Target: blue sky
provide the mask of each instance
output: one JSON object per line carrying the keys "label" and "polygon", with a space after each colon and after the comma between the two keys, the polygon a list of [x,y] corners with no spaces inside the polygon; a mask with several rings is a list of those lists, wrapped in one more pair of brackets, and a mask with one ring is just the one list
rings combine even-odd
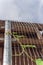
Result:
{"label": "blue sky", "polygon": [[0,19],[11,20],[13,20],[16,21],[14,20],[21,21],[27,22],[25,21],[29,22],[32,22],[43,23],[43,0],[0,0]]}

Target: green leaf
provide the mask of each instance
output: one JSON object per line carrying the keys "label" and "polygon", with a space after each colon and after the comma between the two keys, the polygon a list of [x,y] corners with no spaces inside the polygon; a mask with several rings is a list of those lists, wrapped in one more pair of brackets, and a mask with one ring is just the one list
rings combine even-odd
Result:
{"label": "green leaf", "polygon": [[17,37],[21,38],[26,37],[24,35],[20,35]]}
{"label": "green leaf", "polygon": [[13,35],[17,38],[19,38],[18,35]]}
{"label": "green leaf", "polygon": [[34,45],[22,45],[23,48],[29,47],[32,48],[36,48],[36,46]]}
{"label": "green leaf", "polygon": [[17,35],[17,32],[13,32],[13,35]]}
{"label": "green leaf", "polygon": [[36,61],[35,59],[36,65],[43,65],[43,60],[39,58],[40,59],[36,59]]}
{"label": "green leaf", "polygon": [[26,36],[20,35],[13,35],[17,38],[22,38]]}
{"label": "green leaf", "polygon": [[12,34],[8,31],[7,33],[6,31],[6,35],[10,35]]}

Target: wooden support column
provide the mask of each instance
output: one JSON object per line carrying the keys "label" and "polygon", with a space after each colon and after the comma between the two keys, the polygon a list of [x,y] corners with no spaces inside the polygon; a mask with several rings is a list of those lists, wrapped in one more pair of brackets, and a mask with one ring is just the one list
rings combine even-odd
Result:
{"label": "wooden support column", "polygon": [[[11,47],[11,35],[10,34],[8,34],[9,31],[11,33],[11,22],[10,21],[5,21],[5,39],[4,39],[4,54],[3,54],[3,65],[12,65],[12,47]],[[7,33],[7,34],[6,34]]]}

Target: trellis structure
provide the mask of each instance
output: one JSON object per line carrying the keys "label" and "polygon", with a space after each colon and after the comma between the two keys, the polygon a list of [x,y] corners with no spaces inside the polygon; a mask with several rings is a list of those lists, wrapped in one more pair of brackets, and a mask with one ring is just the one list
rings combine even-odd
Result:
{"label": "trellis structure", "polygon": [[[7,32],[10,31],[12,33],[12,32],[15,32],[17,36],[17,35],[20,36],[23,35],[24,37],[20,37],[19,40],[20,41],[22,45],[27,45],[28,44],[28,45],[35,45],[36,46],[36,48],[30,48],[28,47],[28,48],[25,48],[25,51],[27,51],[28,55],[30,55],[34,60],[38,58],[40,58],[43,59],[43,36],[40,34],[40,31],[43,31],[43,24],[37,24],[37,23],[13,22],[11,21],[11,22],[10,21],[6,21],[7,23],[6,24],[9,23],[7,29],[8,30]],[[9,65],[9,61],[12,61],[10,62],[11,64],[10,65],[36,65],[36,63],[35,63],[33,61],[26,56],[26,54],[24,53],[21,56],[14,56],[15,54],[18,54],[22,52],[22,49],[20,45],[16,39],[15,40],[13,36],[9,35],[8,34],[6,35],[5,31],[6,31],[6,27],[5,27],[5,21],[2,21],[2,20],[0,21],[0,65],[5,65],[5,63]],[[6,53],[4,51],[6,51],[6,48],[7,48],[8,51]],[[11,47],[10,44],[12,44],[12,50],[11,50]],[[9,51],[11,50],[11,52],[10,52],[10,56],[8,52]],[[6,47],[8,45],[10,46],[9,48],[8,47]],[[7,37],[8,39],[6,40],[6,38],[5,37]],[[8,55],[4,55],[8,53]],[[7,43],[6,46],[5,43]],[[37,28],[37,30],[35,30]],[[9,45],[8,42],[9,42]],[[8,61],[9,58],[9,61]],[[12,24],[10,25],[10,24]],[[11,42],[11,41],[13,41]],[[3,50],[5,50],[3,51]],[[12,55],[12,57],[11,56]],[[8,58],[6,59],[6,58]],[[10,22],[10,23],[9,22]],[[38,30],[38,31],[37,30]],[[38,33],[39,32],[39,33]],[[39,35],[38,34],[39,34]],[[10,37],[11,36],[11,37]],[[11,58],[11,59],[10,59]]]}

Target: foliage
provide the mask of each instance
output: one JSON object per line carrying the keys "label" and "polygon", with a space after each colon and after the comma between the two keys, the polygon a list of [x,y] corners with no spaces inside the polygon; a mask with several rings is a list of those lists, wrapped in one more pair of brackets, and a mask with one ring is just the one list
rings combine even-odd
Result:
{"label": "foliage", "polygon": [[24,38],[26,36],[22,35],[13,35],[17,38]]}
{"label": "foliage", "polygon": [[36,59],[36,61],[35,59],[36,65],[43,65],[43,60],[39,58],[40,59]]}
{"label": "foliage", "polygon": [[22,45],[21,42],[19,42],[19,38],[24,38],[26,36],[22,35],[18,35],[17,32],[13,32],[13,33],[8,32],[6,34],[10,35],[9,34],[13,35],[14,38],[18,41],[22,49],[22,52],[18,54],[12,55],[15,56],[20,56],[24,53],[25,53],[27,57],[31,59],[32,61],[36,63],[36,65],[43,65],[43,60],[39,58],[34,60],[31,56],[28,55],[27,51],[25,51],[25,48],[29,47],[30,48],[36,48],[36,46],[34,45]]}
{"label": "foliage", "polygon": [[37,47],[34,45],[22,45],[23,48],[28,48],[26,47],[35,48]]}
{"label": "foliage", "polygon": [[12,32],[13,35],[17,35],[17,32]]}

